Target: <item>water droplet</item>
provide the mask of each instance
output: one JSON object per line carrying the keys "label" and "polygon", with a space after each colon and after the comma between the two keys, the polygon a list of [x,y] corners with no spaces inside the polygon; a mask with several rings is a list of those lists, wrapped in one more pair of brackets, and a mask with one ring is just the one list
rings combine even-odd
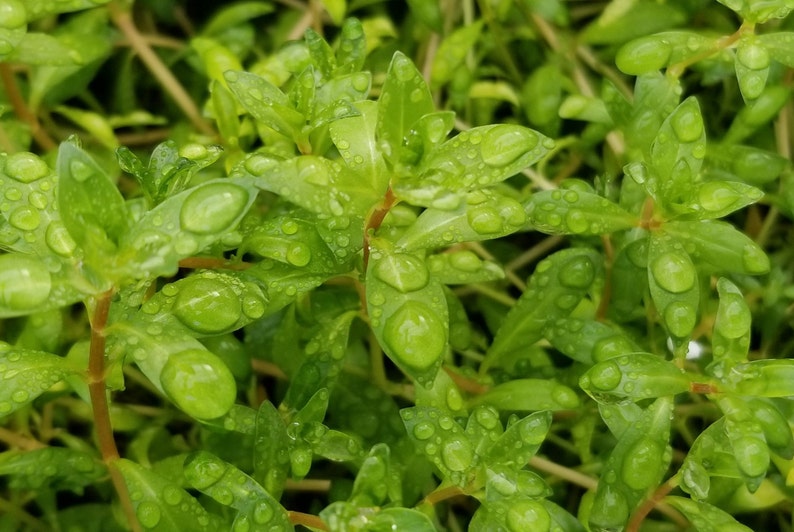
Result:
{"label": "water droplet", "polygon": [[234,405],[237,390],[233,375],[222,361],[216,356],[208,351],[199,349],[189,349],[171,355],[166,362],[160,376],[160,382],[165,392],[174,403],[186,413],[198,419],[213,419],[224,415]]}
{"label": "water droplet", "polygon": [[435,429],[432,423],[423,421],[416,424],[413,429],[413,434],[416,439],[421,440],[426,440],[432,437],[435,433]]}
{"label": "water droplet", "polygon": [[242,302],[242,311],[249,319],[258,319],[265,313],[265,303],[260,297],[249,296],[251,297],[245,297]]}
{"label": "water droplet", "polygon": [[429,307],[422,303],[413,301],[408,301],[386,320],[384,325],[383,336],[385,342],[399,362],[420,370],[428,369],[436,363],[444,353],[446,345],[446,328],[441,321]]}
{"label": "water droplet", "polygon": [[579,399],[575,392],[566,386],[562,385],[556,385],[551,392],[551,397],[561,408],[572,409],[579,406]]}
{"label": "water droplet", "polygon": [[258,176],[264,175],[266,173],[271,169],[278,164],[277,161],[264,155],[258,154],[253,154],[244,163],[245,168],[251,175]]}
{"label": "water droplet", "polygon": [[521,442],[526,445],[539,445],[544,441],[548,427],[546,421],[541,416],[533,416],[525,418],[519,422],[519,431],[521,438]]}
{"label": "water droplet", "polygon": [[595,365],[589,372],[589,376],[592,387],[602,391],[610,391],[615,389],[622,380],[622,372],[616,363],[612,361],[607,361]]}
{"label": "water droplet", "polygon": [[467,219],[469,224],[474,231],[480,234],[490,234],[497,233],[503,230],[503,220],[499,213],[495,211],[491,208],[486,206],[479,206],[467,210]]}
{"label": "water droplet", "polygon": [[770,61],[770,56],[765,46],[756,43],[752,43],[746,46],[739,46],[736,57],[741,64],[751,70],[762,70],[768,68]]}
{"label": "water droplet", "polygon": [[237,518],[234,521],[232,525],[232,532],[250,532],[251,526],[248,517],[245,515],[238,514]]}
{"label": "water droplet", "polygon": [[230,489],[229,489],[224,486],[219,486],[214,489],[211,496],[221,504],[226,506],[230,506],[234,501],[234,497]]}
{"label": "water droplet", "polygon": [[401,54],[396,54],[392,60],[391,69],[394,73],[397,80],[404,82],[409,82],[420,75],[413,63],[405,56]]}
{"label": "water droplet", "polygon": [[765,474],[769,466],[770,460],[768,449],[766,443],[758,438],[747,436],[742,436],[731,442],[736,457],[736,461],[739,467],[746,476],[753,477],[761,476]]}
{"label": "water droplet", "polygon": [[44,161],[34,154],[27,152],[22,152],[9,155],[6,161],[5,174],[19,182],[28,183],[35,181],[44,177],[50,173],[50,169]]}
{"label": "water droplet", "polygon": [[136,515],[140,523],[144,528],[151,529],[155,528],[160,521],[161,517],[161,509],[156,503],[149,501],[142,501],[136,509]]}
{"label": "water droplet", "polygon": [[182,500],[182,490],[175,486],[167,486],[163,491],[163,500],[168,504],[172,506],[178,505]]}
{"label": "water droplet", "polygon": [[4,194],[5,198],[13,202],[17,201],[22,198],[22,193],[19,189],[15,188],[7,188]]}
{"label": "water droplet", "polygon": [[509,165],[536,147],[539,139],[537,134],[530,130],[519,126],[502,124],[493,126],[484,134],[481,149],[484,162],[493,167],[501,167]]}
{"label": "water droplet", "polygon": [[658,483],[658,478],[661,466],[661,460],[664,450],[660,444],[648,438],[640,438],[625,455],[620,472],[623,482],[632,489],[639,490],[644,490]]}
{"label": "water droplet", "polygon": [[565,222],[568,229],[575,234],[581,234],[588,230],[590,224],[589,223],[586,216],[582,211],[575,209],[570,209],[565,216]]}
{"label": "water droplet", "polygon": [[467,440],[460,438],[454,438],[445,442],[441,450],[441,458],[444,464],[449,470],[457,472],[466,470],[470,467],[473,457],[473,451],[471,445]]}
{"label": "water droplet", "polygon": [[593,282],[595,278],[595,268],[590,258],[586,257],[582,257],[575,260],[570,261],[562,267],[558,274],[558,279],[561,284],[567,288],[578,289],[588,288]]}
{"label": "water droplet", "polygon": [[416,88],[410,92],[410,99],[412,103],[417,103],[421,102],[425,95],[425,91],[422,90],[422,88]]}
{"label": "water droplet", "polygon": [[770,268],[770,264],[768,256],[765,253],[762,248],[753,243],[745,245],[743,249],[742,261],[745,269],[752,274],[762,274],[768,272]]}
{"label": "water droplet", "polygon": [[11,398],[14,402],[19,403],[23,403],[27,401],[29,397],[29,393],[24,390],[18,390],[12,393]]}
{"label": "water droplet", "polygon": [[449,257],[450,265],[459,270],[467,272],[475,272],[480,270],[483,264],[481,259],[473,252],[469,250],[465,250],[460,252],[450,254]]}
{"label": "water droplet", "polygon": [[574,203],[578,201],[579,197],[578,193],[573,190],[569,190],[564,193],[563,198],[566,202],[570,203]]}
{"label": "water droplet", "polygon": [[385,257],[376,264],[374,269],[374,273],[376,277],[393,288],[404,293],[419,290],[425,287],[429,281],[429,273],[423,261],[412,255],[405,253],[395,253]]}
{"label": "water droplet", "polygon": [[670,333],[675,336],[681,338],[688,336],[694,328],[696,323],[697,314],[696,310],[686,303],[682,302],[673,302],[668,305],[664,311],[664,320]]}
{"label": "water droplet", "polygon": [[682,142],[694,142],[700,139],[703,132],[703,123],[700,114],[697,110],[697,105],[680,108],[671,119],[671,126],[677,138]]}
{"label": "water droplet", "polygon": [[491,407],[487,406],[477,407],[475,414],[475,418],[480,425],[489,430],[496,428],[496,427],[499,422],[499,416],[497,411]]}
{"label": "water droplet", "polygon": [[460,393],[457,389],[453,388],[448,388],[446,395],[446,399],[447,407],[453,412],[457,412],[463,408],[463,399]]}
{"label": "water droplet", "polygon": [[73,159],[69,164],[69,170],[72,178],[79,182],[84,182],[95,174],[95,170],[88,164],[79,159]]}
{"label": "water droplet", "polygon": [[593,357],[596,362],[600,362],[612,358],[634,351],[632,344],[625,338],[621,336],[610,336],[612,337],[603,338],[596,342],[593,349]]}
{"label": "water droplet", "polygon": [[35,308],[45,303],[50,295],[52,284],[50,273],[42,263],[32,258],[12,254],[0,255],[0,306],[16,311],[23,311]]}
{"label": "water droplet", "polygon": [[212,183],[200,187],[195,190],[185,199],[180,212],[180,222],[183,229],[198,234],[215,234],[229,229],[232,224],[243,211],[249,198],[248,191],[239,186],[228,183]]}
{"label": "water droplet", "polygon": [[696,272],[694,266],[688,256],[682,253],[674,252],[668,252],[660,255],[653,260],[651,267],[651,271],[654,279],[659,286],[665,290],[672,293],[682,293],[692,289],[696,281]]}
{"label": "water droplet", "polygon": [[38,211],[28,206],[21,206],[16,209],[10,214],[9,221],[15,228],[25,231],[34,231],[40,224],[41,219]]}
{"label": "water droplet", "polygon": [[506,517],[507,528],[512,532],[543,531],[550,531],[551,523],[551,519],[548,512],[540,503],[534,501],[520,500],[510,504]]}
{"label": "water droplet", "polygon": [[288,250],[286,256],[287,261],[294,266],[299,267],[307,266],[311,259],[311,250],[307,245],[300,243],[295,243]]}
{"label": "water droplet", "polygon": [[19,0],[4,0],[0,6],[0,28],[11,30],[19,28],[26,24],[27,18],[24,6]]}
{"label": "water droplet", "polygon": [[28,197],[28,201],[30,205],[37,209],[43,209],[47,207],[48,203],[48,199],[46,195],[40,192],[36,191],[32,191]]}
{"label": "water droplet", "polygon": [[261,525],[269,522],[273,519],[274,515],[274,510],[268,503],[264,502],[260,502],[255,505],[253,513],[253,521]]}
{"label": "water droplet", "polygon": [[182,281],[180,292],[174,303],[174,315],[186,326],[198,332],[209,334],[216,334],[233,327],[241,317],[241,305],[238,297],[234,290],[219,280],[198,277]]}
{"label": "water droplet", "polygon": [[721,295],[717,314],[716,325],[716,330],[724,337],[730,339],[737,339],[749,333],[751,324],[751,315],[742,297],[735,294],[730,293]]}
{"label": "water droplet", "polygon": [[357,73],[352,76],[351,82],[352,86],[355,90],[364,93],[368,93],[370,86],[370,76],[365,73]]}

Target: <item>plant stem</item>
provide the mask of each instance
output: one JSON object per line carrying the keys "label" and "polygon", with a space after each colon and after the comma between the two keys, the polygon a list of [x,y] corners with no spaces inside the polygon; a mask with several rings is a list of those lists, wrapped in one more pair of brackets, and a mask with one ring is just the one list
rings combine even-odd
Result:
{"label": "plant stem", "polygon": [[630,519],[626,528],[626,532],[638,532],[643,521],[654,507],[655,508],[669,517],[682,527],[687,527],[690,523],[671,507],[660,502],[671,490],[678,486],[678,476],[675,475],[662,484],[635,512]]}
{"label": "plant stem", "polygon": [[94,422],[101,454],[104,462],[108,468],[112,482],[119,498],[127,520],[133,531],[138,532],[142,530],[139,523],[122,474],[115,466],[115,462],[120,459],[113,434],[107,398],[105,370],[105,339],[104,330],[107,323],[113,290],[110,290],[98,296],[95,305],[91,327],[88,370],[88,385],[93,410]]}
{"label": "plant stem", "polygon": [[319,517],[311,514],[301,513],[303,512],[288,511],[288,516],[291,523],[295,525],[302,525],[308,528],[313,528],[325,531],[328,531],[329,529],[325,522]]}
{"label": "plant stem", "polygon": [[18,87],[12,70],[9,64],[4,62],[0,62],[0,78],[5,91],[17,117],[28,125],[34,140],[45,150],[49,151],[57,148],[57,144],[41,126],[36,116],[30,109],[24,99]]}
{"label": "plant stem", "polygon": [[390,210],[398,201],[390,186],[386,192],[382,201],[371,213],[368,218],[364,229],[363,248],[363,265],[365,272],[367,268],[370,254],[370,243],[372,235],[379,229],[383,221]]}
{"label": "plant stem", "polygon": [[241,271],[247,269],[253,265],[245,262],[233,262],[225,259],[212,257],[192,257],[180,260],[179,262],[179,268],[196,269],[225,269],[237,271]]}
{"label": "plant stem", "polygon": [[425,503],[432,505],[434,505],[442,501],[458,496],[467,494],[458,486],[447,486],[435,490],[427,495],[423,501]]}
{"label": "plant stem", "polygon": [[0,427],[0,441],[10,446],[26,450],[33,450],[47,447],[46,445],[35,439],[26,437],[13,431],[11,431],[3,427]]}
{"label": "plant stem", "polygon": [[152,49],[147,41],[136,27],[129,11],[125,10],[116,1],[109,3],[109,11],[112,21],[123,33],[141,60],[191,122],[196,129],[202,133],[211,137],[217,136],[216,132],[202,116],[198,108],[189,95],[169,69]]}

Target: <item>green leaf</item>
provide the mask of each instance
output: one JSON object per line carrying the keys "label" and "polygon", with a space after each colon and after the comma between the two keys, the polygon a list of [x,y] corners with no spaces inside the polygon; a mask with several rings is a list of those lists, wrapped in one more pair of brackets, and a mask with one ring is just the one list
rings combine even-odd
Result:
{"label": "green leaf", "polygon": [[785,18],[794,7],[794,3],[789,0],[775,0],[768,2],[761,0],[717,0],[721,3],[738,14],[744,20],[751,23],[763,23],[770,19],[781,18]]}
{"label": "green leaf", "polygon": [[442,31],[444,19],[439,0],[408,0],[408,4],[412,14],[420,21],[431,29],[439,33]]}
{"label": "green leaf", "polygon": [[445,186],[437,188],[406,188],[399,185],[394,189],[396,195],[409,203],[428,206],[404,232],[395,245],[409,251],[445,247],[455,243],[486,240],[508,235],[524,227],[526,220],[524,209],[518,201],[494,190],[477,190],[464,196],[454,189]]}
{"label": "green leaf", "polygon": [[147,530],[155,530],[165,532],[176,532],[187,529],[198,531],[216,530],[222,525],[199,504],[197,500],[180,487],[161,476],[127,459],[116,460],[112,467],[117,467],[123,476],[139,522]]}
{"label": "green leaf", "polygon": [[693,260],[704,270],[710,272],[725,272],[755,275],[760,275],[769,271],[770,266],[769,259],[761,247],[748,237],[726,222],[712,221],[691,222],[682,221],[664,223],[663,232],[679,241],[687,250],[691,250],[690,254]]}
{"label": "green leaf", "polygon": [[336,74],[341,75],[348,74],[360,71],[364,65],[367,52],[365,32],[361,22],[355,18],[350,17],[345,19],[342,25],[339,45],[336,54],[336,59],[337,67]]}
{"label": "green leaf", "polygon": [[291,107],[288,97],[277,87],[258,75],[247,72],[228,71],[223,74],[229,88],[239,102],[258,122],[291,139],[296,138],[305,122],[305,117]]}
{"label": "green leaf", "polygon": [[23,35],[16,43],[14,50],[7,56],[7,60],[34,65],[44,65],[52,67],[74,67],[84,62],[79,52],[57,38],[43,33],[31,32]]}
{"label": "green leaf", "polygon": [[794,67],[794,32],[788,32],[783,31],[779,32],[771,32],[756,36],[756,42],[762,46],[768,53],[771,58],[789,67]]}
{"label": "green leaf", "polygon": [[13,450],[0,453],[0,475],[7,475],[9,487],[21,490],[72,490],[80,493],[84,487],[94,483],[107,474],[107,469],[97,457],[85,451],[58,447],[48,447],[23,451]]}
{"label": "green leaf", "polygon": [[547,531],[551,530],[552,522],[551,517],[541,501],[522,498],[484,502],[475,513],[469,525],[469,532],[485,532],[499,530],[520,530]]}
{"label": "green leaf", "polygon": [[750,344],[752,315],[749,308],[741,292],[735,285],[725,278],[720,278],[717,282],[717,288],[719,295],[719,302],[712,335],[712,345],[713,361],[708,367],[708,371],[713,375],[719,378],[724,378],[735,364],[747,361],[747,356]]}
{"label": "green leaf", "polygon": [[577,394],[569,387],[558,383],[552,380],[536,379],[515,379],[495,386],[483,394],[477,396],[469,402],[470,406],[482,404],[488,404],[501,410],[516,411],[549,410],[565,410],[577,408],[580,404]]}
{"label": "green leaf", "polygon": [[367,526],[366,532],[390,532],[396,530],[409,530],[417,532],[434,532],[437,530],[433,523],[428,516],[416,510],[408,508],[387,508],[377,513]]}
{"label": "green leaf", "polygon": [[530,346],[541,338],[545,327],[550,321],[568,316],[581,301],[601,276],[601,258],[595,251],[585,248],[573,248],[557,252],[540,262],[529,280],[528,287],[508,314],[498,331],[481,367],[481,372],[498,363],[499,359],[513,352]]}
{"label": "green leaf", "polygon": [[448,285],[453,284],[463,284],[480,283],[504,279],[504,270],[497,264],[490,261],[483,261],[473,252],[469,250],[463,250],[432,255],[427,258],[427,266],[432,276],[436,278],[441,282]]}
{"label": "green leaf", "polygon": [[256,430],[254,444],[254,454],[253,465],[254,477],[267,491],[274,499],[279,500],[283,492],[289,468],[289,456],[288,449],[290,442],[283,419],[279,413],[270,401],[263,401],[259,408],[256,419]]}
{"label": "green leaf", "polygon": [[58,205],[62,221],[72,237],[78,244],[87,248],[106,248],[109,240],[117,241],[126,230],[129,223],[125,202],[114,182],[104,169],[74,142],[68,141],[60,144],[57,162],[57,170],[59,175],[58,192]]}
{"label": "green leaf", "polygon": [[449,321],[442,284],[430,274],[424,261],[416,255],[379,249],[374,241],[367,272],[366,295],[368,312],[373,330],[381,346],[392,361],[421,385],[427,387],[431,386],[444,356],[448,350],[448,339]]}
{"label": "green leaf", "polygon": [[641,75],[688,61],[714,49],[716,37],[708,37],[696,32],[686,31],[665,31],[637,38],[624,45],[619,49],[615,60],[619,69],[628,75]]}
{"label": "green leaf", "polygon": [[347,4],[346,0],[321,0],[321,2],[330,16],[335,25],[341,25],[344,20],[347,8]]}
{"label": "green leaf", "polygon": [[429,407],[413,407],[400,410],[400,413],[409,436],[417,448],[441,473],[443,479],[448,482],[462,487],[467,480],[466,472],[470,470],[478,461],[473,445],[461,426],[448,414]]}
{"label": "green leaf", "polygon": [[675,496],[668,496],[663,500],[684,514],[687,518],[698,531],[707,532],[751,532],[751,529],[741,524],[732,516],[719,508],[708,503]]}
{"label": "green leaf", "polygon": [[496,439],[483,456],[484,460],[489,463],[499,464],[517,469],[521,469],[537,452],[546,437],[551,425],[552,419],[551,411],[534,412],[510,424],[500,436]]}
{"label": "green leaf", "polygon": [[390,495],[394,495],[394,490],[389,483],[395,473],[390,467],[390,448],[384,443],[374,445],[361,465],[353,485],[350,502],[360,507],[382,506]]}
{"label": "green leaf", "polygon": [[584,28],[580,35],[582,42],[593,44],[619,44],[638,37],[655,34],[671,27],[677,26],[686,21],[686,15],[677,6],[637,0],[612,2],[606,6],[597,19]]}
{"label": "green leaf", "polygon": [[735,72],[744,101],[751,101],[761,95],[766,85],[769,72],[770,60],[770,55],[763,42],[756,39],[754,35],[749,35],[740,39],[736,51]]}
{"label": "green leaf", "polygon": [[52,354],[39,351],[15,348],[7,344],[0,344],[0,366],[2,370],[1,374],[5,384],[0,389],[0,416],[5,416],[26,405],[48,390],[54,385],[71,375],[78,375],[84,368],[75,367],[68,359]]}
{"label": "green leaf", "polygon": [[707,181],[696,186],[694,193],[695,206],[701,209],[697,214],[698,219],[712,219],[721,218],[748,205],[755,203],[764,196],[764,192],[756,187],[736,181]]}
{"label": "green leaf", "polygon": [[61,0],[56,3],[51,2],[47,0],[25,0],[25,7],[27,11],[28,22],[54,15],[87,9],[91,9],[108,2],[110,0]]}
{"label": "green leaf", "polygon": [[357,174],[359,179],[363,179],[376,194],[382,197],[388,186],[388,175],[383,158],[377,146],[376,133],[377,106],[375,102],[366,101],[356,103],[356,108],[361,114],[357,116],[349,117],[333,121],[329,126],[330,136],[348,168]]}
{"label": "green leaf", "polygon": [[323,39],[317,32],[310,28],[305,31],[304,38],[312,61],[312,65],[317,71],[321,80],[327,80],[331,78],[336,67],[336,60],[328,42]]}
{"label": "green leaf", "polygon": [[789,100],[791,93],[791,89],[778,85],[773,85],[767,87],[757,98],[741,109],[736,114],[728,130],[723,137],[723,142],[727,144],[739,143],[770,122],[777,116],[780,110]]}
{"label": "green leaf", "polygon": [[430,77],[431,86],[436,89],[449,82],[453,77],[455,72],[463,63],[465,59],[474,47],[480,36],[483,25],[483,20],[478,20],[473,23],[460,27],[448,35],[442,40],[434,57]]}
{"label": "green leaf", "polygon": [[708,173],[714,175],[717,179],[728,180],[738,178],[745,183],[756,186],[761,186],[770,182],[779,177],[790,163],[787,159],[773,152],[750,146],[735,145],[711,144],[708,150],[706,160],[709,164]]}
{"label": "green leaf", "polygon": [[690,257],[680,244],[676,245],[676,241],[663,232],[651,233],[648,249],[648,280],[653,301],[669,333],[678,339],[688,337],[696,325],[700,294],[698,273]]}
{"label": "green leaf", "polygon": [[794,396],[794,359],[767,359],[765,360],[757,360],[734,366],[726,377],[727,385],[725,391],[741,395],[764,397],[783,397]]}
{"label": "green leaf", "polygon": [[725,431],[739,470],[750,493],[757,491],[761,483],[765,478],[770,465],[770,450],[766,441],[764,428],[756,419],[755,413],[740,399],[734,400],[730,395],[719,399],[720,408],[725,412]]}
{"label": "green leaf", "polygon": [[641,417],[620,436],[601,472],[601,477],[606,481],[599,482],[588,521],[591,527],[599,530],[621,528],[625,525],[634,509],[661,481],[669,465],[672,455],[669,443],[673,403],[672,398],[667,397],[658,399],[644,411]]}
{"label": "green leaf", "polygon": [[649,353],[633,353],[599,362],[582,375],[578,385],[596,401],[607,404],[619,403],[673,395],[689,391],[690,379],[676,364]]}
{"label": "green leaf", "polygon": [[554,347],[573,360],[589,365],[622,355],[638,352],[642,350],[631,338],[613,326],[602,322],[569,317],[560,319],[548,324],[544,330],[544,336]]}
{"label": "green leaf", "polygon": [[376,126],[377,138],[382,152],[387,161],[393,165],[401,160],[403,141],[413,126],[423,115],[434,111],[433,100],[428,86],[411,60],[402,53],[395,53],[389,66],[378,103],[378,116]]}
{"label": "green leaf", "polygon": [[548,234],[564,234],[595,235],[606,234],[630,228],[638,225],[638,218],[607,199],[592,193],[578,191],[570,190],[549,190],[534,193],[525,204],[525,208],[529,223],[535,229]]}
{"label": "green leaf", "polygon": [[274,9],[272,4],[268,2],[258,1],[245,1],[226,6],[221,6],[212,16],[208,21],[202,30],[202,34],[209,36],[221,33],[234,27],[257,17],[273,12]]}
{"label": "green leaf", "polygon": [[196,451],[185,459],[184,477],[192,487],[211,497],[223,506],[230,506],[238,511],[232,528],[247,526],[254,530],[270,530],[274,528],[285,531],[294,530],[286,511],[271,495],[250,477],[236,467],[205,451]]}

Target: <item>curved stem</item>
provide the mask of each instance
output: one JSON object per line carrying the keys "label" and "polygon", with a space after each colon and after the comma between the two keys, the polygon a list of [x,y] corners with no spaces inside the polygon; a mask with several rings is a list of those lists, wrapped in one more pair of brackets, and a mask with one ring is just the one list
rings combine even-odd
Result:
{"label": "curved stem", "polygon": [[312,528],[325,531],[328,531],[329,529],[325,522],[319,517],[311,514],[301,513],[303,512],[288,511],[288,515],[290,522],[294,525],[302,525],[308,528]]}
{"label": "curved stem", "polygon": [[382,201],[372,212],[368,218],[364,229],[363,248],[363,265],[365,273],[367,268],[370,254],[370,243],[371,237],[380,227],[383,221],[390,210],[398,201],[397,197],[393,193],[390,186],[386,192]]}
{"label": "curved stem", "polygon": [[643,521],[654,507],[655,508],[669,517],[681,527],[686,527],[690,524],[679,513],[661,501],[671,490],[678,486],[678,476],[675,475],[659,486],[655,492],[637,509],[628,522],[626,529],[627,532],[638,532]]}
{"label": "curved stem", "polygon": [[9,64],[4,62],[0,62],[0,77],[4,89],[13,108],[15,113],[19,119],[27,124],[30,129],[32,137],[40,147],[47,151],[57,148],[57,144],[41,126],[36,116],[30,109],[24,99],[18,87],[12,70]]}
{"label": "curved stem", "polygon": [[94,422],[100,451],[104,462],[108,468],[112,482],[119,498],[127,520],[133,531],[138,532],[142,530],[139,523],[122,474],[114,465],[120,458],[113,434],[109,411],[106,388],[105,363],[105,337],[104,330],[107,323],[113,290],[102,294],[97,298],[91,322],[91,329],[87,380],[93,411]]}
{"label": "curved stem", "polygon": [[122,8],[115,2],[110,2],[109,7],[110,17],[115,25],[120,29],[142,61],[191,122],[197,130],[208,136],[215,137],[217,133],[202,116],[198,108],[189,95],[177,79],[154,51],[135,25],[130,13]]}

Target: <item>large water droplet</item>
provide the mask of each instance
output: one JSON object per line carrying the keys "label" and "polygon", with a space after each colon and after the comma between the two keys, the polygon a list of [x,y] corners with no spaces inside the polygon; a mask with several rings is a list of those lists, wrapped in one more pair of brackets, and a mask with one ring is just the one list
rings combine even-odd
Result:
{"label": "large water droplet", "polygon": [[703,132],[703,123],[699,113],[688,106],[678,110],[671,120],[671,126],[677,137],[682,142],[693,142],[699,139]]}
{"label": "large water droplet", "polygon": [[441,458],[444,464],[449,470],[457,472],[466,470],[470,467],[474,454],[471,445],[468,440],[461,438],[454,438],[444,442],[441,451]]}
{"label": "large water droplet", "polygon": [[503,230],[503,225],[504,221],[498,212],[487,206],[480,206],[467,209],[467,219],[469,224],[474,231],[480,234],[490,234],[497,233]]}
{"label": "large water droplet", "polygon": [[664,311],[664,320],[671,334],[677,337],[681,338],[685,337],[691,333],[696,323],[697,315],[696,310],[686,303],[682,302],[672,302]]}
{"label": "large water droplet", "polygon": [[183,229],[198,234],[214,234],[229,229],[232,223],[244,210],[249,197],[248,191],[241,187],[228,183],[212,183],[196,189],[185,199],[180,214],[180,222]]}
{"label": "large water droplet", "polygon": [[226,471],[227,467],[221,460],[206,452],[199,452],[186,460],[184,472],[185,477],[191,485],[200,490],[205,490],[220,480]]}
{"label": "large water droplet", "polygon": [[196,331],[207,334],[219,333],[233,327],[240,318],[242,313],[240,301],[234,290],[219,280],[206,278],[194,278],[183,281],[180,292],[174,303],[174,314],[184,325]]}
{"label": "large water droplet", "polygon": [[539,139],[538,135],[529,129],[513,125],[495,125],[484,134],[481,146],[483,161],[491,167],[501,167],[509,165],[536,147]]}
{"label": "large water droplet", "polygon": [[621,477],[624,483],[635,490],[644,490],[659,482],[658,476],[664,449],[656,441],[646,438],[642,438],[632,446],[626,454],[622,464]]}
{"label": "large water droplet", "polygon": [[4,0],[0,5],[0,28],[11,30],[16,29],[26,24],[27,18],[25,7],[19,0]]}
{"label": "large water droplet", "polygon": [[660,287],[672,293],[682,293],[692,289],[696,280],[696,272],[694,266],[689,258],[685,254],[674,252],[667,252],[657,257],[653,262],[651,266],[651,271],[654,279]]}
{"label": "large water droplet", "polygon": [[32,258],[10,254],[0,256],[0,305],[10,310],[21,311],[32,309],[46,302],[51,292],[52,284],[50,273],[42,263]]}
{"label": "large water droplet", "polygon": [[723,294],[720,299],[717,315],[716,325],[720,334],[726,338],[731,339],[737,339],[749,333],[751,324],[751,315],[742,297],[735,294]]}
{"label": "large water droplet", "polygon": [[419,73],[411,61],[405,56],[401,54],[396,54],[393,59],[391,67],[397,79],[403,82],[408,82],[419,76]]}
{"label": "large water droplet", "polygon": [[34,231],[40,224],[41,219],[38,211],[32,207],[22,206],[14,210],[9,217],[9,222],[18,229],[25,231]]}
{"label": "large water droplet", "polygon": [[744,46],[740,46],[737,52],[736,57],[741,64],[751,70],[761,70],[767,68],[770,62],[770,56],[765,46],[754,43]]}
{"label": "large water droplet", "polygon": [[21,152],[9,155],[6,161],[5,173],[10,177],[18,181],[25,183],[29,183],[42,178],[49,174],[50,170],[46,163],[36,155],[28,152]]}
{"label": "large water droplet", "polygon": [[163,499],[168,505],[175,506],[179,504],[182,500],[182,490],[176,486],[167,486],[163,491]]}
{"label": "large water droplet", "polygon": [[286,256],[287,261],[294,266],[299,267],[307,266],[311,259],[311,250],[307,245],[300,243],[295,243],[288,250]]}
{"label": "large water droplet", "polygon": [[198,419],[215,419],[227,413],[235,401],[237,391],[233,375],[222,361],[216,356],[208,351],[199,349],[189,349],[171,355],[164,366],[160,376],[160,382],[164,390],[171,400],[188,415]]}
{"label": "large water droplet", "polygon": [[78,159],[75,159],[69,162],[69,170],[72,178],[79,182],[83,182],[93,176],[95,172],[93,168],[86,163]]}
{"label": "large water droplet", "polygon": [[610,391],[616,388],[621,381],[623,376],[619,366],[614,362],[608,361],[595,365],[589,372],[590,381],[593,387],[601,391]]}
{"label": "large water droplet", "polygon": [[752,274],[762,274],[768,272],[770,267],[770,263],[768,257],[761,247],[755,244],[748,244],[743,247],[742,261],[745,269]]}
{"label": "large water droplet", "polygon": [[548,512],[540,503],[534,501],[520,500],[510,505],[506,517],[506,522],[510,532],[547,531],[551,530],[551,519]]}
{"label": "large water droplet", "polygon": [[405,303],[393,314],[384,323],[383,339],[399,362],[419,370],[429,369],[443,355],[446,345],[446,328],[432,310],[422,303],[413,301]]}
{"label": "large water droplet", "polygon": [[591,260],[587,257],[582,257],[564,265],[558,273],[558,279],[561,284],[567,288],[578,289],[588,288],[593,282],[595,277],[595,268]]}
{"label": "large water droplet", "polygon": [[255,505],[253,513],[253,518],[254,522],[261,525],[265,524],[269,522],[273,519],[274,515],[274,510],[268,503],[264,502],[260,502]]}
{"label": "large water droplet", "polygon": [[742,436],[733,441],[732,444],[738,466],[747,476],[752,477],[760,476],[765,474],[769,466],[770,458],[767,446],[761,439],[749,436]]}
{"label": "large water droplet", "polygon": [[434,425],[429,422],[423,421],[416,424],[413,429],[413,434],[416,439],[421,440],[426,440],[432,437],[435,432]]}
{"label": "large water droplet", "polygon": [[425,287],[429,280],[429,274],[423,261],[412,255],[404,253],[396,253],[385,257],[375,265],[374,272],[377,278],[395,289],[404,293],[418,290]]}
{"label": "large water droplet", "polygon": [[161,509],[156,503],[149,501],[144,501],[140,503],[136,509],[136,515],[140,523],[144,528],[151,529],[155,528],[161,520]]}
{"label": "large water droplet", "polygon": [[450,254],[449,257],[450,265],[459,270],[467,272],[474,272],[478,271],[482,268],[483,264],[482,260],[473,252],[469,250],[464,250],[459,252]]}

